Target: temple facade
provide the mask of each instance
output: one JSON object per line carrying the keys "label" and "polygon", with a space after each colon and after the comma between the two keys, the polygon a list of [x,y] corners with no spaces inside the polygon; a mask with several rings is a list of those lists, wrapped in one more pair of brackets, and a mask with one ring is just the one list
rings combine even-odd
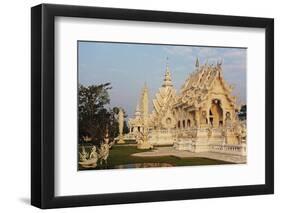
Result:
{"label": "temple facade", "polygon": [[223,76],[222,63],[218,61],[216,65],[203,64],[201,66],[197,58],[193,73],[188,77],[178,93],[173,86],[171,72],[167,65],[163,82],[153,100],[153,109],[151,113],[148,112],[148,89],[146,85],[143,89],[140,100],[140,105],[137,106],[134,118],[129,119],[129,123],[130,132],[126,137],[135,138],[142,132],[147,131],[148,143],[152,146],[165,145],[172,146],[176,149],[181,150],[187,150],[193,152],[217,152],[241,155],[246,155],[246,123],[239,120],[237,115],[238,107],[236,104],[236,98],[232,94],[232,87],[224,80]]}

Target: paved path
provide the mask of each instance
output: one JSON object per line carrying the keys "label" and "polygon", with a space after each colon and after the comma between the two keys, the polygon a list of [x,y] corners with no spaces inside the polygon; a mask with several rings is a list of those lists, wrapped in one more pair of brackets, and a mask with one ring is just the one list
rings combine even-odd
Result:
{"label": "paved path", "polygon": [[151,151],[144,152],[132,154],[132,156],[143,157],[152,157],[169,156],[173,156],[181,158],[196,157],[213,159],[218,160],[225,161],[233,163],[246,163],[246,157],[244,156],[233,155],[218,153],[207,152],[203,153],[195,153],[187,151],[180,150],[176,150],[172,147],[157,147],[157,148]]}

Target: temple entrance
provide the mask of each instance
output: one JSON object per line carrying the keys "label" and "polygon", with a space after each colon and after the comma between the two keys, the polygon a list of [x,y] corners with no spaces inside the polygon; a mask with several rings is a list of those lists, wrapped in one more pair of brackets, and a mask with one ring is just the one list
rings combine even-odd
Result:
{"label": "temple entrance", "polygon": [[188,128],[191,127],[191,122],[189,118],[187,121],[187,126]]}
{"label": "temple entrance", "polygon": [[221,107],[221,103],[220,100],[216,99],[212,101],[212,103],[209,113],[209,121],[210,125],[216,128],[217,128],[223,125],[223,111]]}

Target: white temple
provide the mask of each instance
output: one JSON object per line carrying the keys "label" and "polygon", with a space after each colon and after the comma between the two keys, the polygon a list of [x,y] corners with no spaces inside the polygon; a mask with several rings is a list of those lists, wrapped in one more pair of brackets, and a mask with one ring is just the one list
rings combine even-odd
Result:
{"label": "white temple", "polygon": [[236,103],[236,99],[232,94],[232,87],[227,84],[223,78],[221,62],[214,65],[205,64],[201,66],[197,58],[194,72],[188,77],[182,86],[178,94],[173,86],[171,72],[167,64],[162,86],[160,87],[153,100],[153,110],[150,114],[148,111],[148,89],[145,84],[141,94],[140,105],[137,105],[134,118],[129,119],[129,123],[130,132],[125,137],[125,139],[134,139],[138,142],[138,135],[143,132],[147,131],[148,143],[152,146],[160,146],[158,145],[172,146],[176,149],[181,150],[187,150],[193,152],[217,152],[229,154],[246,155],[246,124],[240,121],[236,113],[238,109]]}

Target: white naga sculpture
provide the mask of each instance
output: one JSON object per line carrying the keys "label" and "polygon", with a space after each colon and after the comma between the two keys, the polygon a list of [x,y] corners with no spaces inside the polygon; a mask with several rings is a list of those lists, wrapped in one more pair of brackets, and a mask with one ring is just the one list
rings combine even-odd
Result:
{"label": "white naga sculpture", "polygon": [[80,157],[80,161],[82,162],[86,161],[89,155],[85,150],[85,148],[86,147],[82,146],[82,152],[79,152]]}
{"label": "white naga sculpture", "polygon": [[100,150],[99,148],[97,153],[96,148],[97,147],[93,146],[90,153],[87,153],[84,146],[82,146],[82,152],[79,152],[80,158],[79,165],[84,168],[96,168],[98,159],[101,166],[103,163],[104,162],[107,166],[107,160],[109,155],[109,151],[112,146],[114,145],[114,141],[110,143],[109,141],[109,137],[108,130],[106,131],[106,135],[102,144],[101,145]]}
{"label": "white naga sculpture", "polygon": [[118,118],[119,128],[119,137],[118,144],[122,144],[125,143],[123,136],[124,120],[124,113],[122,108],[119,108]]}
{"label": "white naga sculpture", "polygon": [[108,129],[106,132],[106,137],[105,135],[104,141],[101,145],[101,149],[100,147],[99,151],[100,165],[102,165],[104,160],[104,162],[107,166],[107,160],[109,155],[109,151],[112,146],[114,145],[114,141],[110,143],[109,144],[109,140]]}
{"label": "white naga sculpture", "polygon": [[[96,151],[96,147],[94,146],[93,146],[89,155],[85,150],[84,145],[82,148],[82,153],[79,152],[80,156],[80,160],[79,164],[84,168],[93,168],[97,167],[98,155]],[[88,154],[89,156],[89,157],[87,160]]]}
{"label": "white naga sculpture", "polygon": [[109,151],[110,147],[109,144],[103,143],[101,146],[100,150],[99,148],[100,165],[102,165],[104,160],[105,164],[107,164],[107,159],[109,155]]}

